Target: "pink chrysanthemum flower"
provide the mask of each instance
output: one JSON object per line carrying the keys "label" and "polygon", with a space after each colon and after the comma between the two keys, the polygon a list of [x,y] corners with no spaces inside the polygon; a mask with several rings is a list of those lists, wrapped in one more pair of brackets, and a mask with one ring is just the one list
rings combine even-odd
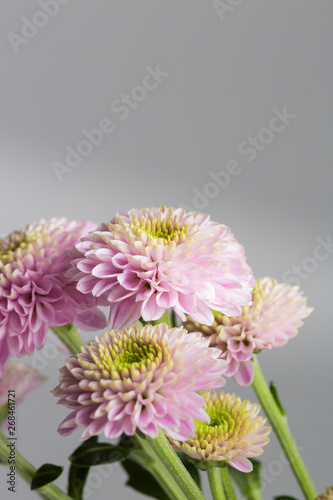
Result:
{"label": "pink chrysanthemum flower", "polygon": [[315,500],[333,500],[333,485],[332,487],[328,487],[326,488],[326,492],[318,496],[317,496]]}
{"label": "pink chrysanthemum flower", "polygon": [[176,439],[186,439],[194,434],[194,418],[209,422],[209,417],[203,409],[204,399],[196,391],[208,388],[215,388],[223,385],[225,381],[221,375],[225,370],[226,364],[224,360],[219,359],[219,349],[209,348],[209,340],[204,339],[200,333],[188,333],[182,327],[169,329],[166,323],[154,326],[148,325],[141,328],[134,327],[120,331],[112,330],[103,337],[96,337],[96,341],[87,346],[82,347],[82,352],[69,358],[65,366],[60,371],[60,383],[53,393],[61,398],[58,402],[74,410],[59,426],[59,434],[66,435],[83,426],[87,427],[80,438],[83,440],[103,432],[107,438],[113,438],[122,434],[133,435],[136,429],[154,438],[157,437],[159,427],[166,430],[169,435]]}
{"label": "pink chrysanthemum flower", "polygon": [[252,472],[253,466],[249,459],[263,454],[262,447],[269,442],[268,436],[271,431],[271,427],[265,426],[266,419],[258,415],[261,407],[257,404],[252,404],[248,401],[241,402],[240,398],[236,398],[234,394],[226,394],[222,392],[218,395],[213,391],[208,391],[203,394],[205,401],[205,409],[210,418],[210,423],[199,421],[195,423],[195,437],[184,442],[178,440],[170,439],[171,443],[176,450],[183,452],[202,469],[206,469],[212,466],[225,463],[243,472]]}
{"label": "pink chrysanthemum flower", "polygon": [[252,293],[252,305],[243,308],[241,317],[229,317],[219,313],[214,313],[215,320],[212,326],[200,325],[189,317],[184,325],[188,331],[200,331],[211,339],[211,346],[218,347],[223,351],[221,357],[228,362],[227,376],[233,376],[235,381],[240,385],[250,385],[253,381],[253,365],[251,361],[255,350],[283,346],[290,339],[297,335],[299,327],[303,324],[302,320],[314,310],[306,306],[306,301],[298,287],[293,287],[287,284],[282,284],[271,278],[257,279],[256,285]]}
{"label": "pink chrysanthemum flower", "polygon": [[8,390],[15,390],[15,402],[18,403],[29,393],[38,388],[46,379],[37,372],[37,371],[17,361],[8,363],[0,380],[0,408],[8,405]]}
{"label": "pink chrysanthemum flower", "polygon": [[109,327],[121,328],[129,326],[141,317],[146,321],[158,320],[166,310],[171,307],[184,322],[186,313],[200,323],[212,324],[213,318],[212,309],[231,315],[241,314],[241,306],[250,304],[254,280],[246,260],[244,249],[234,238],[229,228],[211,221],[208,215],[197,213],[188,213],[183,209],[161,208],[141,209],[133,209],[126,213],[120,213],[108,223],[104,223],[95,231],[84,237],[77,247],[84,257],[74,262],[80,272],[72,275],[78,282],[78,289],[83,293],[105,298],[111,303]]}
{"label": "pink chrysanthemum flower", "polygon": [[106,325],[104,315],[97,309],[94,299],[81,294],[69,278],[64,275],[70,266],[70,262],[78,253],[74,246],[83,235],[96,228],[96,224],[88,221],[78,221],[52,218],[49,222],[42,220],[26,226],[24,230],[14,232],[0,241],[0,374],[10,356],[21,357],[43,347],[47,331],[50,326],[58,326],[73,322],[79,327],[102,328]]}

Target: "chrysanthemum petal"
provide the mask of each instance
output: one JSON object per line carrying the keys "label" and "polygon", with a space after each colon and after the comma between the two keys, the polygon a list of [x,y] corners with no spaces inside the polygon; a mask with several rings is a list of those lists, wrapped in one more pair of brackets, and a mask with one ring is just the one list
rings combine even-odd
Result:
{"label": "chrysanthemum petal", "polygon": [[236,456],[236,457],[230,460],[228,460],[229,465],[242,472],[247,473],[252,471],[253,470],[253,466],[251,462],[251,461],[244,457],[238,456]]}
{"label": "chrysanthemum petal", "polygon": [[236,383],[241,386],[247,386],[252,384],[254,375],[254,370],[253,363],[249,360],[247,361],[243,361],[239,363],[238,370],[233,376]]}
{"label": "chrysanthemum petal", "polygon": [[37,371],[17,361],[13,361],[7,364],[0,382],[0,407],[8,405],[8,390],[15,390],[15,395],[16,403],[19,403],[26,395],[39,387],[46,379],[37,372]]}
{"label": "chrysanthemum petal", "polygon": [[129,324],[133,324],[140,318],[141,312],[141,305],[135,301],[135,295],[123,302],[117,302],[113,303],[110,309],[109,324],[112,324],[115,329],[120,329]]}

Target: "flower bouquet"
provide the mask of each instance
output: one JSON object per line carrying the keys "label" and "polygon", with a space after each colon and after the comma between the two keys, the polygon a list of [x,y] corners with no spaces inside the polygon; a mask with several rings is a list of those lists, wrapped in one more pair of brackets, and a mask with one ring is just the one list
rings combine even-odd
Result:
{"label": "flower bouquet", "polygon": [[[318,496],[290,432],[285,412],[274,383],[267,385],[258,362],[259,353],[264,349],[283,346],[297,334],[302,321],[312,312],[298,288],[271,278],[255,279],[246,260],[245,252],[228,227],[210,220],[208,215],[163,206],[149,209],[133,209],[126,213],[119,213],[109,222],[98,225],[92,222],[62,219],[40,220],[0,240],[0,417],[3,425],[0,434],[0,456],[2,466],[9,468],[7,490],[14,493],[16,473],[21,475],[40,498],[84,500],[85,485],[91,469],[97,465],[119,462],[129,476],[128,485],[145,496],[163,500],[204,500],[200,479],[207,473],[213,500],[261,499],[260,462],[256,459],[268,443],[272,427],[306,499],[333,499],[333,488]],[[60,369],[59,382],[53,391],[58,403],[68,408],[58,430],[63,437],[81,428],[81,443],[70,457],[67,492],[60,490],[54,483],[65,468],[50,461],[37,469],[16,450],[15,426],[16,404],[43,381],[39,373],[12,359],[28,356],[44,346],[49,330],[53,331],[69,354],[66,364]],[[240,386],[253,386],[261,406],[219,389],[226,384],[230,376]],[[85,345],[76,329],[105,331]]]}

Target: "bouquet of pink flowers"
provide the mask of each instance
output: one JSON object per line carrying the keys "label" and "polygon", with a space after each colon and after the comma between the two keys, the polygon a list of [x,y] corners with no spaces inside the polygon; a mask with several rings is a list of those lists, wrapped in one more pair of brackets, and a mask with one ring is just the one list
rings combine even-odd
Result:
{"label": "bouquet of pink flowers", "polygon": [[[298,288],[271,278],[255,279],[246,260],[245,252],[228,227],[210,220],[208,215],[162,206],[149,209],[133,209],[126,213],[119,213],[110,222],[101,224],[63,219],[41,220],[11,234],[0,242],[0,417],[3,425],[0,434],[0,456],[2,464],[10,467],[8,489],[14,492],[10,477],[17,471],[42,498],[65,500],[82,500],[90,467],[119,461],[129,476],[129,485],[144,495],[162,500],[204,500],[198,469],[207,473],[213,499],[236,500],[235,485],[242,493],[242,499],[261,500],[260,462],[256,459],[268,443],[272,426],[306,499],[333,499],[333,488],[318,496],[290,432],[285,413],[274,383],[267,385],[258,362],[258,354],[264,349],[283,346],[297,334],[302,321],[312,312]],[[12,359],[26,356],[43,347],[50,328],[71,354],[59,375],[59,382],[53,391],[59,403],[70,409],[57,430],[63,437],[82,427],[81,445],[71,454],[67,492],[62,491],[53,483],[63,471],[63,466],[47,463],[36,469],[15,450],[15,404],[43,381],[41,375]],[[266,417],[260,415],[261,406],[218,389],[225,385],[229,376],[240,386],[253,386]],[[104,333],[84,345],[76,327],[91,331],[104,329]]]}

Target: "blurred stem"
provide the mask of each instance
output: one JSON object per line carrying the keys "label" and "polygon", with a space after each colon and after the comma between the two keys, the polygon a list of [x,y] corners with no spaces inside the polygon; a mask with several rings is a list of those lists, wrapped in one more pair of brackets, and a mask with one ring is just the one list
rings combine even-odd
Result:
{"label": "blurred stem", "polygon": [[80,336],[76,327],[74,324],[69,324],[55,327],[51,327],[51,329],[64,345],[69,349],[72,354],[76,354],[81,352],[81,347],[84,343]]}
{"label": "blurred stem", "polygon": [[172,328],[177,327],[177,322],[178,318],[176,314],[172,308],[171,310],[170,317],[170,321]]}
{"label": "blurred stem", "polygon": [[[33,478],[36,472],[36,468],[31,465],[28,461],[15,450],[15,465],[16,469],[22,478],[30,485]],[[72,500],[71,498],[56,486],[51,483],[38,489],[34,491],[44,499],[51,500]],[[7,464],[9,453],[8,442],[9,444],[10,439],[9,437],[9,441],[4,434],[0,430],[0,454],[3,458],[6,464]]]}
{"label": "blurred stem", "polygon": [[304,464],[289,430],[286,417],[279,409],[261,371],[256,355],[253,357],[254,375],[253,387],[262,406],[277,436],[302,491],[307,500],[314,500],[317,496],[315,488]]}
{"label": "blurred stem", "polygon": [[187,470],[184,466],[175,452],[172,448],[163,431],[160,429],[159,433],[156,439],[146,436],[146,440],[172,476],[189,500],[205,500],[201,491]]}
{"label": "blurred stem", "polygon": [[226,500],[237,500],[237,498],[233,487],[227,467],[222,467],[224,468],[220,468],[220,473],[225,494],[226,498]]}
{"label": "blurred stem", "polygon": [[[186,500],[187,498],[166,468],[164,466],[158,457],[152,449],[145,438],[140,436],[138,432],[135,434],[135,438],[140,448],[153,459],[153,463],[148,470],[153,476],[160,485],[171,500]],[[140,462],[140,456],[133,455],[132,460],[137,461],[142,467],[147,468],[145,461]]]}
{"label": "blurred stem", "polygon": [[227,497],[225,496],[224,489],[222,483],[220,471],[218,467],[213,466],[207,470],[210,487],[213,499],[214,500],[227,500]]}

